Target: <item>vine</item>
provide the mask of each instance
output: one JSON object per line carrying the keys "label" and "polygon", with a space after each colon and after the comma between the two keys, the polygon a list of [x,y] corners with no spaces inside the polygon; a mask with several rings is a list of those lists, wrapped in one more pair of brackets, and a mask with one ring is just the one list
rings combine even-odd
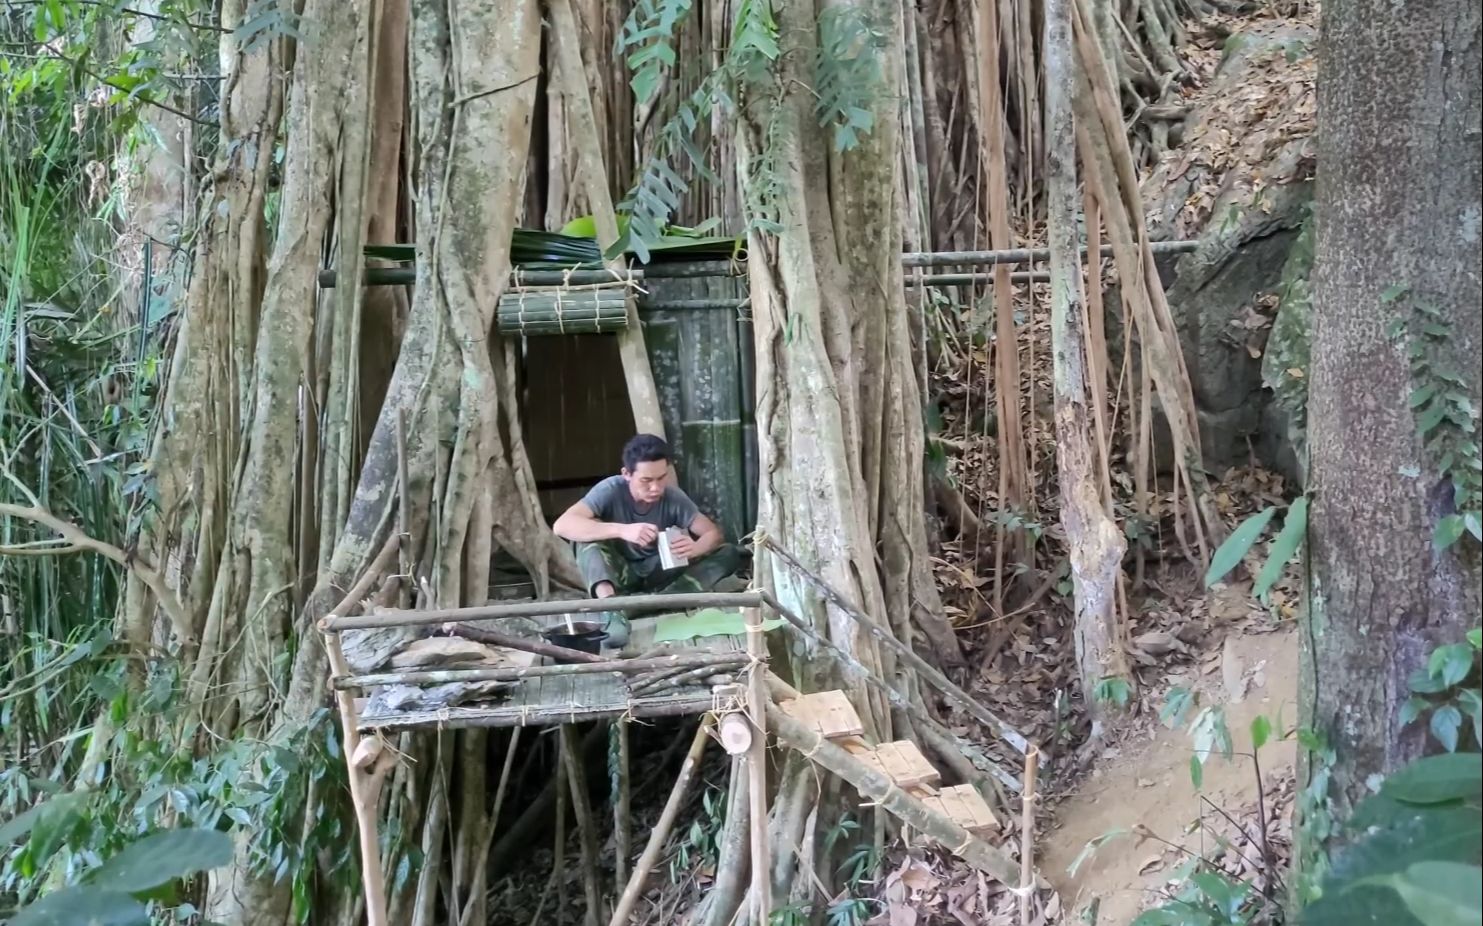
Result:
{"label": "vine", "polygon": [[[705,76],[695,91],[679,101],[675,112],[658,131],[652,155],[619,209],[627,215],[626,227],[613,254],[630,247],[646,263],[652,243],[660,239],[690,184],[673,162],[713,183],[719,182],[697,137],[716,109],[736,111],[739,98],[749,93],[766,95],[780,92],[771,70],[780,55],[779,29],[770,0],[743,0],[736,8],[729,45],[719,67]],[[832,8],[822,12],[817,21],[817,47],[813,60],[815,115],[821,127],[832,127],[835,150],[851,151],[875,125],[871,107],[883,78],[882,53],[889,37],[881,26],[854,8]],[[629,50],[630,84],[640,105],[653,101],[665,67],[676,66],[675,35],[694,5],[688,0],[641,0],[632,10],[619,39],[620,50]],[[781,229],[777,201],[781,188],[776,180],[782,128],[775,105],[764,130],[763,147],[751,161],[747,203],[748,229],[774,235]]]}
{"label": "vine", "polygon": [[[1483,454],[1480,450],[1478,412],[1467,392],[1467,382],[1453,366],[1439,357],[1453,340],[1452,327],[1445,311],[1431,302],[1413,298],[1411,316],[1395,318],[1388,327],[1388,336],[1405,344],[1412,382],[1409,403],[1427,454],[1433,461],[1443,481],[1452,487],[1449,509],[1434,526],[1433,541],[1439,551],[1449,549],[1468,533],[1477,541],[1483,541]],[[1387,289],[1381,298],[1383,304],[1392,304],[1408,293],[1408,287],[1398,284]]]}
{"label": "vine", "polygon": [[883,80],[881,61],[888,39],[887,34],[856,7],[830,7],[821,13],[818,22],[819,45],[815,58],[816,113],[821,127],[832,127],[835,149],[841,152],[851,150],[859,144],[861,134],[870,132],[874,124],[874,115],[870,107]]}
{"label": "vine", "polygon": [[630,85],[639,104],[649,104],[658,89],[664,67],[676,66],[674,43],[675,30],[692,9],[692,0],[640,0],[634,6],[623,26],[618,44],[619,50],[632,49],[626,60],[632,75]]}

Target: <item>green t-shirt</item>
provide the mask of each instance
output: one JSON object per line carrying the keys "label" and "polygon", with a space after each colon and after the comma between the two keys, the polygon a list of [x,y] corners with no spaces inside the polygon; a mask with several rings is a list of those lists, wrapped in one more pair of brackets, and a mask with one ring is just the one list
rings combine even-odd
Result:
{"label": "green t-shirt", "polygon": [[[581,501],[603,522],[624,524],[643,523],[652,524],[661,532],[671,527],[678,527],[688,530],[699,513],[698,508],[685,492],[674,486],[667,487],[659,500],[644,510],[640,510],[631,493],[626,479],[619,474],[604,480],[593,487]],[[618,541],[618,546],[624,556],[638,567],[637,571],[645,575],[658,565],[659,560],[657,543],[643,549],[625,541]]]}

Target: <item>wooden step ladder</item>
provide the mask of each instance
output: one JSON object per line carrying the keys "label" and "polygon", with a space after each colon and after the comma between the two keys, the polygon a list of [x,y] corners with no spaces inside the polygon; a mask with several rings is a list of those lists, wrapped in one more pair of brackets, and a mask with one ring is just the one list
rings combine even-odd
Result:
{"label": "wooden step ladder", "polygon": [[[1013,886],[1019,882],[1019,867],[1007,855],[987,843],[1002,826],[983,796],[970,784],[942,787],[940,773],[909,739],[873,745],[865,738],[863,721],[843,691],[829,690],[782,701],[769,710],[770,726],[782,742],[853,784],[863,797],[873,801],[978,868]],[[881,795],[882,781],[889,785]]]}

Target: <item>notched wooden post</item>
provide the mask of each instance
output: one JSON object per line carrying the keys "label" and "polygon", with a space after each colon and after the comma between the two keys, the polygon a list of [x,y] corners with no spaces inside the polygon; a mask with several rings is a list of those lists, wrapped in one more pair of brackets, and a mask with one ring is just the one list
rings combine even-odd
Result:
{"label": "notched wooden post", "polygon": [[767,655],[761,608],[743,608],[748,654],[752,662],[748,673],[747,694],[748,709],[755,731],[748,749],[752,879],[751,892],[755,923],[759,926],[767,926],[772,912],[770,847],[767,830],[767,746],[766,742],[768,693],[767,684]]}

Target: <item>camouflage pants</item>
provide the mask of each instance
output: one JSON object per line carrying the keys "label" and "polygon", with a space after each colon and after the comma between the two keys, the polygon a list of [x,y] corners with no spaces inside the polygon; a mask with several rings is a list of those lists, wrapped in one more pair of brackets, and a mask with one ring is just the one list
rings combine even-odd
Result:
{"label": "camouflage pants", "polygon": [[616,594],[672,594],[708,591],[723,579],[734,574],[741,565],[742,553],[739,546],[724,544],[708,554],[679,569],[665,570],[658,568],[656,555],[653,569],[647,572],[623,555],[616,541],[576,544],[576,558],[589,594],[593,594],[597,585],[605,581],[613,584]]}

